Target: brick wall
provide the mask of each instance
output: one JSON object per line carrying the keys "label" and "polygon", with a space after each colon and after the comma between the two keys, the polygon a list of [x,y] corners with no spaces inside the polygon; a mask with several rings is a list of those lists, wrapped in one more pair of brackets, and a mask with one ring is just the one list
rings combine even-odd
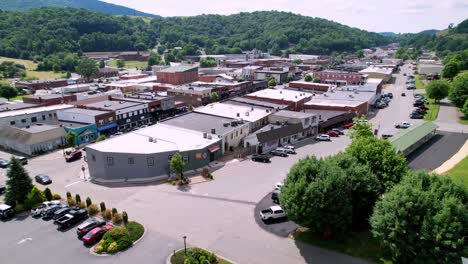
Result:
{"label": "brick wall", "polygon": [[162,83],[166,83],[175,85],[189,83],[193,82],[198,81],[198,71],[189,71],[187,72],[157,72],[157,78],[158,82]]}

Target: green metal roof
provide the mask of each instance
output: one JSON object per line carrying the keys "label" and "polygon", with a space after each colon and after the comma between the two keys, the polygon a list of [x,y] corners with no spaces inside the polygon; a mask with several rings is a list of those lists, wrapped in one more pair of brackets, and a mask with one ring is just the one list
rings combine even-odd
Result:
{"label": "green metal roof", "polygon": [[418,142],[426,136],[430,134],[435,131],[437,127],[434,123],[430,122],[424,122],[412,126],[406,129],[401,131],[393,137],[389,139],[389,142],[395,147],[397,151],[403,153],[409,148]]}

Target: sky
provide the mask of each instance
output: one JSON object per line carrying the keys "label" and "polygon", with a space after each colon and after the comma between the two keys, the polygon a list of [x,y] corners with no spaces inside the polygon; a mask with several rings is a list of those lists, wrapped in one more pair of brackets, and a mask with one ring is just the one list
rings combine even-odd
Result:
{"label": "sky", "polygon": [[450,23],[458,24],[468,17],[468,0],[361,0],[353,0],[349,1],[341,0],[102,0],[106,2],[127,6],[138,10],[163,16],[192,16],[202,14],[220,14],[227,15],[242,12],[248,12],[264,10],[274,10],[291,12],[314,17],[320,17],[350,26],[376,32],[387,32],[404,33],[409,32],[413,33],[428,29],[446,29]]}

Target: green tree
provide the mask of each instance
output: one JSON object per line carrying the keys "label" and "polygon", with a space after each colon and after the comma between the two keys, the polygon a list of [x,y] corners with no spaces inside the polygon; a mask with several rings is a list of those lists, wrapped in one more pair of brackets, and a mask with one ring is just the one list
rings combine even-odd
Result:
{"label": "green tree", "polygon": [[271,78],[268,82],[268,86],[271,87],[275,87],[277,84],[275,79],[273,78]]}
{"label": "green tree", "polygon": [[358,52],[357,50],[356,56],[357,54],[358,58],[363,58],[364,57],[364,53],[363,50],[359,50]]}
{"label": "green tree", "polygon": [[53,199],[53,195],[50,189],[49,188],[45,188],[44,193],[45,198],[47,201],[51,201]]}
{"label": "green tree", "polygon": [[467,119],[468,119],[468,99],[467,99],[464,104],[463,109],[462,107],[462,111],[464,114],[464,118]]}
{"label": "green tree", "polygon": [[211,57],[206,57],[208,58],[201,59],[200,62],[200,67],[204,67],[202,68],[209,67],[213,67],[217,66],[217,63],[215,59]]}
{"label": "green tree", "polygon": [[453,101],[457,107],[461,108],[464,104],[468,98],[468,71],[467,71],[459,73],[456,77],[455,77],[451,83],[449,93],[449,99]]}
{"label": "green tree", "polygon": [[357,118],[357,117],[353,119],[354,124],[350,131],[350,136],[353,140],[365,137],[374,137],[374,135],[372,129],[372,124],[364,122],[366,121],[365,117],[364,115],[359,118]]}
{"label": "green tree", "polygon": [[219,96],[217,92],[212,92],[210,95],[210,100],[211,102],[215,102],[219,101],[220,97],[219,99]]}
{"label": "green tree", "polygon": [[0,84],[0,97],[3,97],[8,99],[9,100],[14,97],[18,95],[18,90],[13,87],[12,87],[8,85]]}
{"label": "green tree", "polygon": [[307,74],[305,77],[305,81],[308,82],[312,82],[313,78],[311,75]]}
{"label": "green tree", "polygon": [[65,77],[67,79],[71,78],[72,76],[70,72],[68,71],[67,70]]}
{"label": "green tree", "polygon": [[35,186],[33,186],[33,187],[29,193],[27,195],[24,203],[24,207],[27,209],[31,209],[38,206],[38,205],[46,200],[46,198],[44,194],[40,189]]}
{"label": "green tree", "polygon": [[125,60],[119,59],[116,61],[116,66],[119,68],[124,68],[126,63],[125,64]]}
{"label": "green tree", "polygon": [[178,176],[180,180],[182,180],[184,176],[183,173],[185,169],[185,163],[183,160],[182,155],[178,152],[172,156],[172,157],[170,161],[170,166],[171,170],[175,172]]}
{"label": "green tree", "polygon": [[397,185],[382,197],[376,205],[370,221],[372,228],[372,233],[380,240],[383,247],[390,252],[395,263],[459,263],[463,251],[466,244],[465,240],[468,235],[468,190],[454,183],[450,178],[437,175],[432,175],[425,172],[420,172],[415,174],[409,174]]}
{"label": "green tree", "polygon": [[143,51],[147,49],[147,45],[144,44],[146,43],[141,42],[139,42],[135,44],[135,48],[139,54],[140,51]]}
{"label": "green tree", "polygon": [[271,52],[272,55],[275,56],[282,56],[282,52],[278,44],[275,43],[272,47]]}
{"label": "green tree", "polygon": [[148,59],[148,66],[151,66],[160,64],[160,62],[161,58],[157,55],[155,54],[151,54]]}
{"label": "green tree", "polygon": [[71,147],[75,147],[76,145],[76,133],[69,131],[71,132],[67,132],[66,136],[66,140],[67,146]]}
{"label": "green tree", "polygon": [[104,60],[100,60],[99,63],[99,68],[102,68],[100,69],[105,68],[105,64]]}
{"label": "green tree", "polygon": [[312,81],[314,83],[320,83],[321,81],[319,77],[314,77]]}
{"label": "green tree", "polygon": [[164,59],[167,63],[171,62],[175,62],[176,60],[175,56],[171,53],[168,53],[164,55]]}
{"label": "green tree", "polygon": [[438,102],[448,96],[449,90],[449,82],[445,80],[434,80],[427,84],[426,87],[427,96],[432,99],[433,99],[437,102]]}
{"label": "green tree", "polygon": [[329,160],[319,160],[314,157],[308,157],[301,160],[291,168],[281,190],[280,203],[282,207],[285,211],[289,219],[302,226],[310,228],[313,232],[326,234],[330,232],[333,234],[342,234],[347,231],[352,222],[352,201],[350,189],[344,172],[336,163]]}
{"label": "green tree", "polygon": [[104,135],[100,135],[96,140],[96,142],[98,142],[102,141],[106,139],[106,136]]}
{"label": "green tree", "polygon": [[91,77],[96,76],[99,72],[98,66],[97,65],[95,61],[91,59],[81,59],[76,68],[77,73],[84,77],[89,83]]}
{"label": "green tree", "polygon": [[445,67],[442,69],[442,77],[445,78],[451,79],[455,77],[459,72],[460,71],[458,63],[451,61],[447,64],[443,66]]}
{"label": "green tree", "polygon": [[13,207],[17,204],[23,204],[28,194],[32,189],[33,187],[31,179],[27,173],[18,159],[12,157],[10,163],[7,173],[7,178],[6,184],[5,203]]}
{"label": "green tree", "polygon": [[404,175],[408,172],[408,167],[406,159],[401,154],[397,154],[395,149],[389,141],[372,137],[356,137],[345,151],[352,156],[356,158],[359,163],[368,166],[379,181],[380,185],[380,193],[383,193],[388,190],[400,181]]}

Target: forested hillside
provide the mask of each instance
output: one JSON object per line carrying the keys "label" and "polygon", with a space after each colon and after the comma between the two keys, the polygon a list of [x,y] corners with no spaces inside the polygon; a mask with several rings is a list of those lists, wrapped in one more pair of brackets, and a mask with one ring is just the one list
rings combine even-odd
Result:
{"label": "forested hillside", "polygon": [[0,9],[3,10],[13,11],[20,10],[27,10],[35,8],[44,7],[63,7],[82,8],[87,9],[93,11],[101,12],[109,14],[118,15],[126,15],[139,16],[156,17],[156,15],[146,13],[132,9],[127,7],[104,2],[97,0],[0,0]]}
{"label": "forested hillside", "polygon": [[23,58],[31,58],[63,52],[94,51],[117,51],[153,48],[158,42],[167,47],[182,46],[188,55],[195,53],[198,48],[205,48],[208,53],[221,53],[238,52],[255,48],[265,51],[269,50],[278,55],[284,50],[295,52],[313,54],[329,54],[333,52],[350,52],[387,43],[390,39],[375,33],[368,32],[322,19],[308,17],[282,12],[265,12],[243,13],[228,16],[214,15],[205,15],[190,17],[155,18],[148,24],[143,19],[123,16],[115,16],[92,12],[83,9],[59,8],[41,8],[23,12],[0,11],[0,56]]}

